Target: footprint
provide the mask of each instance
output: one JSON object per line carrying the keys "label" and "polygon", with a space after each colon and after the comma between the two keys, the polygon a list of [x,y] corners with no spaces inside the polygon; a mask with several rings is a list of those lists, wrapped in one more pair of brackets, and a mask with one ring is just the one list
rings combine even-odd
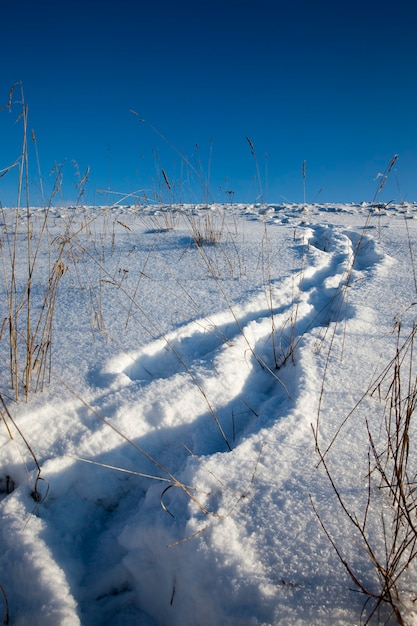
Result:
{"label": "footprint", "polygon": [[133,363],[124,369],[124,373],[133,381],[150,381],[156,378],[167,379],[179,372],[189,369],[194,361],[200,360],[217,349],[223,344],[231,341],[225,333],[229,330],[199,323],[200,329],[194,329],[197,324],[193,323],[180,331],[173,333],[150,344],[140,353],[135,356]]}
{"label": "footprint", "polygon": [[352,245],[355,255],[354,268],[361,271],[372,268],[374,266],[382,262],[386,256],[379,247],[378,243],[370,236],[364,233],[346,231],[345,233],[352,243]]}

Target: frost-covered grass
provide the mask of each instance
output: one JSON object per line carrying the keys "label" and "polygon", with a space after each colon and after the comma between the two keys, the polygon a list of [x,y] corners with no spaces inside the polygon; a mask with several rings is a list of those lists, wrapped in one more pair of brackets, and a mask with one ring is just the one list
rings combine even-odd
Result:
{"label": "frost-covered grass", "polygon": [[[1,442],[0,579],[12,624],[58,624],[269,625],[382,623],[417,623],[413,602],[417,594],[413,537],[416,428],[413,419],[415,370],[411,350],[401,352],[402,340],[413,336],[416,292],[413,269],[416,204],[373,208],[369,205],[292,205],[286,204],[87,208],[4,210],[2,216],[2,320],[10,317],[10,301],[27,304],[27,221],[36,258],[30,286],[32,320],[40,319],[57,258],[62,265],[52,300],[53,326],[49,326],[44,391],[36,394],[34,373],[27,399],[11,388],[8,323],[4,323],[0,342],[2,411]],[[406,527],[410,533],[392,586],[379,565],[392,562]],[[401,450],[407,472],[394,495],[392,476],[398,474],[391,450]],[[16,354],[28,355],[27,326],[15,323]],[[20,356],[15,371],[26,392],[27,364]],[[16,254],[11,256],[4,237],[17,233]],[[407,417],[405,427],[395,428],[403,406]],[[391,382],[407,390],[393,397]],[[29,353],[35,355],[40,341],[34,341]],[[408,505],[400,498],[408,487]]]}

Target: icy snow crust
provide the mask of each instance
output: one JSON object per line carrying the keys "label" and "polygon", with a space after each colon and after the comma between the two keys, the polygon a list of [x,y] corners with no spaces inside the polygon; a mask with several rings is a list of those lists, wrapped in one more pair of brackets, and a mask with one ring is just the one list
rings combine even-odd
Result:
{"label": "icy snow crust", "polygon": [[[13,403],[5,361],[1,385],[11,414],[36,455],[42,471],[39,489],[46,497],[38,503],[31,496],[36,475],[34,463],[17,431],[12,441],[1,427],[0,582],[8,599],[10,623],[18,625],[142,625],[146,626],[353,625],[366,618],[365,597],[356,589],[324,533],[311,504],[311,498],[346,560],[375,592],[378,584],[370,560],[358,544],[317,459],[312,431],[321,398],[320,430],[324,448],[366,389],[394,355],[395,339],[391,333],[395,315],[407,326],[413,322],[409,307],[416,298],[407,232],[415,245],[417,204],[375,208],[365,205],[308,205],[71,208],[51,210],[40,260],[47,278],[48,254],[68,226],[75,235],[68,253],[54,318],[52,380],[43,393],[30,396],[28,403]],[[343,494],[361,512],[366,495],[367,441],[363,410],[378,430],[383,410],[376,398],[368,398],[346,423],[327,458]],[[207,217],[222,236],[218,244],[196,246],[193,241],[192,218],[203,228]],[[404,598],[416,592],[414,568],[405,582]],[[372,521],[376,544],[384,542],[376,513]],[[404,613],[409,623],[417,623],[410,606]],[[31,220],[41,219],[42,210],[33,208]],[[24,278],[23,259],[15,271]],[[79,459],[131,471],[126,473]],[[175,228],[164,230],[168,215]]]}

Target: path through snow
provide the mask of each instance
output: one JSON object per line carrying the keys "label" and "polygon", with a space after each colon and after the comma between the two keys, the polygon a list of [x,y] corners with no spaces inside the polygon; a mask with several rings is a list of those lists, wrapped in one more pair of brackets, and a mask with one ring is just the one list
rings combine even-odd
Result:
{"label": "path through snow", "polygon": [[[368,287],[373,280],[384,281],[392,261],[371,233],[358,228],[362,217],[358,207],[354,213],[355,229],[339,211],[331,224],[331,212],[302,215],[294,208],[283,213],[276,210],[260,217],[271,222],[268,244],[276,256],[268,269],[271,278],[249,288],[246,297],[224,302],[222,310],[195,318],[134,347],[131,334],[127,351],[111,347],[102,362],[89,367],[84,390],[56,383],[49,392],[19,410],[19,423],[38,456],[49,490],[44,501],[36,505],[31,498],[16,442],[2,441],[2,475],[10,475],[19,487],[1,502],[1,582],[8,594],[12,623],[48,626],[84,624],[198,626],[278,624],[357,624],[364,599],[351,591],[352,584],[321,529],[308,499],[312,494],[325,520],[339,515],[327,481],[318,469],[311,427],[315,422],[324,373],[330,400],[322,408],[331,430],[336,428],[370,379],[369,357],[381,355],[377,302]],[[348,457],[352,446],[358,451],[352,457],[362,463],[363,432],[352,424],[339,451],[341,472],[351,474]],[[293,267],[278,264],[275,246],[290,245]],[[349,543],[347,555],[364,574],[372,568]],[[255,221],[245,239],[259,243],[264,225]],[[227,289],[227,283],[213,276],[211,288]],[[349,530],[342,516],[336,526],[341,537]],[[365,355],[356,338],[358,332],[370,352]],[[335,356],[328,367],[327,356],[330,339]],[[119,219],[127,223],[129,211],[120,212]],[[116,467],[132,473],[106,468],[101,465]],[[363,364],[369,369],[358,375]]]}

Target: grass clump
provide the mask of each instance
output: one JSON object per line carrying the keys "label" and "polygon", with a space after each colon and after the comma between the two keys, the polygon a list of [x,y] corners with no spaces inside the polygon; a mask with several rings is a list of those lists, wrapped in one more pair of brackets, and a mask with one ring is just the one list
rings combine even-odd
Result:
{"label": "grass clump", "polygon": [[[10,384],[17,401],[22,391],[27,400],[30,391],[42,390],[51,373],[52,338],[54,313],[59,284],[66,270],[65,250],[70,238],[67,234],[58,245],[52,245],[48,225],[48,219],[53,201],[61,187],[62,167],[55,168],[55,179],[50,199],[40,212],[33,213],[30,206],[29,188],[28,107],[24,99],[23,86],[19,83],[11,90],[6,108],[10,110],[17,106],[19,110],[18,121],[22,122],[22,142],[21,155],[15,162],[18,172],[17,203],[15,208],[6,210],[1,206],[1,214],[4,222],[0,256],[6,299],[6,311],[2,321],[0,342],[6,343],[7,362],[10,375]],[[21,262],[25,258],[26,270],[24,275],[17,272],[17,261]],[[31,137],[36,150],[36,137],[32,130]],[[43,251],[45,242],[48,251],[46,257]],[[41,172],[38,179],[42,181]]]}

